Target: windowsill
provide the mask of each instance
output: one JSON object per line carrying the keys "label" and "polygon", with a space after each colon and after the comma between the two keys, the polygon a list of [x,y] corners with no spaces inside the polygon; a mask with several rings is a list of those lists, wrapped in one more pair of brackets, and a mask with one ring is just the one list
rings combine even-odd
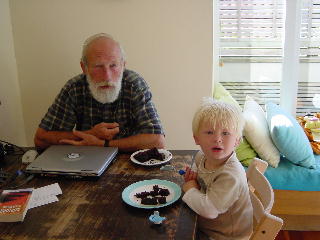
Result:
{"label": "windowsill", "polygon": [[[237,56],[230,56],[226,57],[220,57],[220,62],[225,63],[282,63],[282,57],[264,57],[266,56],[257,57]],[[300,63],[320,63],[320,58],[315,58],[311,59],[305,58],[300,58]]]}

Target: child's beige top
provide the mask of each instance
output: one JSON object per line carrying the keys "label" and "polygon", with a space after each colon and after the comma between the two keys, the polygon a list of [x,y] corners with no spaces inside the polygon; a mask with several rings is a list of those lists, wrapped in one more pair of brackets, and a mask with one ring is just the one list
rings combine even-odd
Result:
{"label": "child's beige top", "polygon": [[223,166],[213,171],[209,171],[204,168],[205,156],[201,151],[197,154],[194,167],[192,168],[198,172],[198,181],[201,187],[201,190],[194,188],[187,191],[183,197],[183,201],[199,215],[198,221],[200,230],[216,240],[235,239],[233,240],[248,239],[252,231],[252,226],[253,214],[245,171],[234,153]]}

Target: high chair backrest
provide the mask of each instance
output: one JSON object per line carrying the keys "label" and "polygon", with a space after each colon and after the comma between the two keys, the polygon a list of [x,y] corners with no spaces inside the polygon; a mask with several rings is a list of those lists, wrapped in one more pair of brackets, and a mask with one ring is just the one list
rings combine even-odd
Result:
{"label": "high chair backrest", "polygon": [[268,180],[263,174],[267,167],[268,166],[267,162],[261,160],[255,157],[252,162],[249,166],[246,173],[250,190],[250,195],[253,208],[254,225],[252,234],[249,240],[274,240],[281,228],[283,223],[282,219],[270,214],[274,201],[274,195],[273,190]]}

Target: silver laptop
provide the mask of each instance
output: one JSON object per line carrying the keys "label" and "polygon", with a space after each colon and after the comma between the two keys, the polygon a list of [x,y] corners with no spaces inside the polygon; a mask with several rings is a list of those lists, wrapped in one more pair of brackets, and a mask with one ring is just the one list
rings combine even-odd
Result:
{"label": "silver laptop", "polygon": [[110,147],[82,146],[64,145],[53,145],[48,148],[41,154],[30,164],[26,167],[26,172],[33,173],[40,173],[46,175],[58,175],[85,176],[100,176],[105,170],[113,161],[118,152],[118,148]]}

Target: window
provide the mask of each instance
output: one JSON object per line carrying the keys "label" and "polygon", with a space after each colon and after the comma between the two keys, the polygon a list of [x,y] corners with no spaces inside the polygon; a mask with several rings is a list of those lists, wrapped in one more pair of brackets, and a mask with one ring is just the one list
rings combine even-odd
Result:
{"label": "window", "polygon": [[[219,55],[219,69],[218,78],[221,83],[230,90],[233,95],[239,102],[243,104],[246,94],[253,95],[257,101],[262,104],[269,100],[281,104],[281,98],[296,103],[296,115],[302,115],[309,112],[319,112],[320,86],[319,74],[320,60],[320,0],[219,0],[218,9],[219,22],[215,25],[220,28]],[[297,45],[297,63],[295,63],[295,56],[284,57],[285,50],[290,53],[286,48],[290,45]],[[288,33],[297,25],[300,30],[296,36]],[[293,95],[284,89],[296,84]],[[293,26],[285,26],[286,21]]]}
{"label": "window", "polygon": [[220,0],[219,10],[220,22],[220,61],[246,61],[255,62],[280,61],[282,54],[282,45],[285,7],[285,0]]}
{"label": "window", "polygon": [[320,0],[303,0],[301,10],[301,31],[300,36],[301,38],[300,57],[301,60],[309,60],[309,62],[320,62]]}
{"label": "window", "polygon": [[[220,57],[222,61],[276,62],[281,62],[282,56],[282,48],[285,13],[286,1],[284,0],[219,0],[220,32]],[[301,7],[301,29],[300,38],[301,36],[300,57],[301,61],[320,62],[320,0],[302,0]]]}

